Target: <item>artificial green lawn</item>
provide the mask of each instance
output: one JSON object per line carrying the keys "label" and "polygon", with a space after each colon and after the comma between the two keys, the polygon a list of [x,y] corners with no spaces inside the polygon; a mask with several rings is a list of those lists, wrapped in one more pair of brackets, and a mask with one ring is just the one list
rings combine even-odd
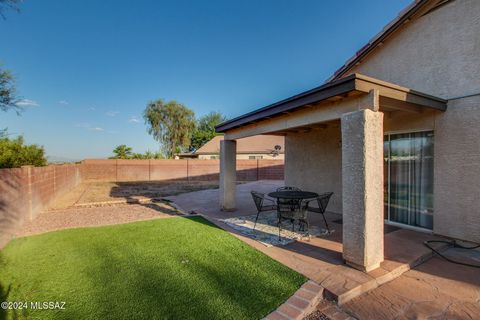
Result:
{"label": "artificial green lawn", "polygon": [[0,319],[20,318],[43,319],[258,319],[268,314],[295,292],[306,279],[301,275],[266,256],[200,217],[161,219],[107,227],[64,230],[14,240],[0,252],[0,301],[66,301],[65,310],[44,310],[0,311]]}

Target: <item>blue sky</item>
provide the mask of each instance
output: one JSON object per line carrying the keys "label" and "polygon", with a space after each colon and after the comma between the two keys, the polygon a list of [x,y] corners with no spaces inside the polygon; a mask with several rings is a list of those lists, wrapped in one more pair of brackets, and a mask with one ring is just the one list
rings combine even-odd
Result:
{"label": "blue sky", "polygon": [[117,144],[126,144],[138,152],[158,150],[158,144],[147,134],[141,114],[147,102],[159,98],[174,99],[187,105],[199,116],[214,110],[233,117],[322,84],[328,77],[408,4],[409,0],[386,1],[382,0],[304,0],[142,1],[76,1],[24,0],[19,14],[9,11],[6,20],[0,20],[0,63],[16,75],[19,94],[25,99],[26,109],[20,117],[11,112],[0,114],[0,128],[8,127],[11,134],[23,134],[28,143],[38,143],[45,147],[47,155],[75,159],[108,157]]}

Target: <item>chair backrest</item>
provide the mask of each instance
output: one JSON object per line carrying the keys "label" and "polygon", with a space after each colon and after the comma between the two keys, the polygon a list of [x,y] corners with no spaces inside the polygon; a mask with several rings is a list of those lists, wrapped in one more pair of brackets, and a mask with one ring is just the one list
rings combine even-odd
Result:
{"label": "chair backrest", "polygon": [[276,192],[281,191],[300,191],[302,190],[296,187],[290,186],[285,186],[283,187],[277,188]]}
{"label": "chair backrest", "polygon": [[322,214],[323,213],[325,212],[328,205],[330,199],[333,194],[333,192],[329,192],[321,194],[317,197],[317,199],[319,208]]}
{"label": "chair backrest", "polygon": [[264,194],[259,192],[253,191],[251,191],[251,194],[256,207],[259,212],[261,210],[264,199]]}

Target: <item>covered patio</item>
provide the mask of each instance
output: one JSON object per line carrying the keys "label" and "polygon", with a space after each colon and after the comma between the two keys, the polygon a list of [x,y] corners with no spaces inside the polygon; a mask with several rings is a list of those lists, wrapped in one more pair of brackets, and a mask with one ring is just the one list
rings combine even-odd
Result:
{"label": "covered patio", "polygon": [[[335,192],[328,210],[339,214],[336,219],[329,218],[333,224],[341,219],[342,223],[335,228],[340,231],[330,238],[314,239],[309,243],[311,255],[325,255],[325,249],[335,251],[328,257],[336,266],[344,268],[343,263],[368,274],[355,272],[356,277],[370,277],[369,273],[379,274],[392,270],[390,258],[398,245],[411,252],[413,244],[405,247],[395,234],[406,234],[414,231],[400,230],[384,237],[384,133],[405,130],[415,131],[433,127],[433,115],[446,111],[446,101],[420,92],[359,74],[353,74],[346,77],[230,120],[217,127],[217,131],[226,134],[221,146],[219,205],[225,216],[238,209],[236,181],[236,139],[262,134],[285,135],[285,184],[316,192]],[[319,253],[310,246],[319,240],[324,250]],[[393,255],[397,257],[406,254],[397,252]]]}
{"label": "covered patio", "polygon": [[[419,232],[387,226],[384,229],[385,257],[379,268],[366,273],[352,268],[344,264],[342,239],[344,231],[342,215],[330,212],[325,213],[328,223],[334,232],[330,234],[301,240],[282,246],[267,246],[245,235],[222,222],[225,218],[241,217],[251,215],[257,212],[250,193],[251,190],[268,193],[284,185],[284,181],[264,180],[235,185],[235,198],[237,205],[237,211],[221,211],[219,207],[211,205],[218,199],[219,193],[218,189],[203,190],[169,197],[179,208],[187,213],[200,214],[245,242],[273,258],[320,284],[324,289],[323,295],[330,299],[335,300],[341,305],[365,292],[393,279],[412,268],[431,256],[431,251],[423,245],[423,241],[436,238],[431,235]],[[324,227],[324,222],[320,215],[310,214],[309,218],[312,226]]]}

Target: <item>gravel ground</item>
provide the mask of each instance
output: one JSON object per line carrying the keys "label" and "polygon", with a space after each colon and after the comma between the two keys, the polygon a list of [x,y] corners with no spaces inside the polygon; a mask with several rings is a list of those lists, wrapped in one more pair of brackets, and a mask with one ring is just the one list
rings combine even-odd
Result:
{"label": "gravel ground", "polygon": [[46,211],[39,214],[36,219],[25,224],[22,229],[17,233],[17,237],[26,236],[64,229],[86,227],[120,224],[136,221],[171,217],[179,215],[179,212],[166,203],[159,202],[144,204],[131,204],[108,206],[85,208],[72,208],[57,210]]}
{"label": "gravel ground", "polygon": [[320,311],[317,310],[305,317],[304,320],[330,320],[329,318]]}
{"label": "gravel ground", "polygon": [[113,202],[119,202],[142,201],[170,196],[179,194],[189,192],[207,189],[214,189],[218,188],[218,182],[214,181],[167,182],[169,181],[143,182],[104,182],[98,181],[90,182],[86,181],[55,200],[50,206],[51,209],[65,209],[76,206],[87,206],[92,203]]}
{"label": "gravel ground", "polygon": [[170,196],[182,193],[207,189],[218,188],[218,182],[214,181],[209,181],[205,182],[201,181],[179,182],[158,181],[153,182],[87,182],[85,190],[81,195],[75,204],[82,204],[94,202],[110,201],[115,200],[158,198],[161,197]]}
{"label": "gravel ground", "polygon": [[[180,214],[174,207],[163,201],[150,202],[151,199],[205,189],[218,188],[218,182],[214,181],[203,182],[199,181],[192,181],[188,182],[89,182],[83,183],[57,199],[50,205],[50,209],[39,214],[33,221],[25,223],[24,227],[15,235],[19,237],[33,235],[62,229],[120,224],[137,221],[175,216]],[[120,203],[132,200],[132,204]],[[147,203],[138,203],[143,201]]]}

